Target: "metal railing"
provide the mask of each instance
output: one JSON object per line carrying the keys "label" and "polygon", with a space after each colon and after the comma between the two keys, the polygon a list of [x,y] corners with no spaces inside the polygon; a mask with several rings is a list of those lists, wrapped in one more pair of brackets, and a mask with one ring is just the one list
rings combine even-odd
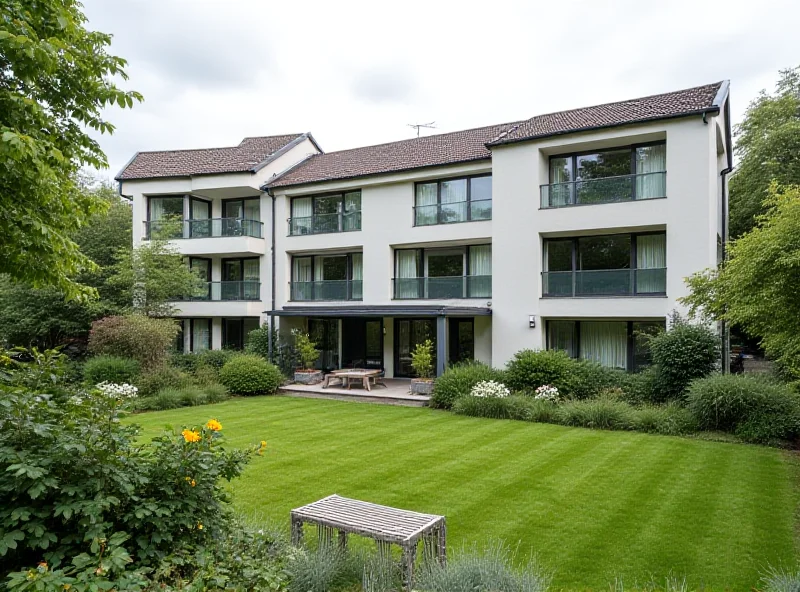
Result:
{"label": "metal railing", "polygon": [[289,218],[289,236],[356,231],[361,229],[361,210],[347,213],[318,214],[306,217],[297,217]]}
{"label": "metal railing", "polygon": [[470,221],[491,220],[492,216],[492,199],[480,200],[414,206],[414,226],[445,224]]}
{"label": "metal railing", "polygon": [[290,282],[290,299],[293,301],[324,301],[347,300],[362,300],[362,280],[319,280],[321,281],[298,282]]}
{"label": "metal railing", "polygon": [[666,268],[653,268],[651,269],[624,269],[602,270],[570,271],[542,272],[543,297],[612,296],[660,295],[666,294]]}
{"label": "metal railing", "polygon": [[181,221],[170,220],[144,221],[145,233],[145,239],[149,239],[153,236],[166,239],[201,238],[209,238],[243,236],[258,238],[263,238],[263,222],[255,220],[235,218],[212,218],[208,219],[185,219]]}
{"label": "metal railing", "polygon": [[203,288],[199,289],[196,293],[188,297],[181,298],[178,300],[189,301],[256,301],[260,300],[260,288],[261,284],[260,280],[245,280],[243,281],[228,281],[206,282]]}
{"label": "metal railing", "polygon": [[549,184],[540,186],[541,198],[541,208],[546,209],[572,206],[576,205],[599,204],[662,198],[666,196],[666,171],[648,173],[625,175],[571,182]]}
{"label": "metal railing", "polygon": [[472,298],[490,298],[492,294],[492,276],[454,276],[446,277],[392,278],[393,288],[392,294],[394,299],[449,299]]}

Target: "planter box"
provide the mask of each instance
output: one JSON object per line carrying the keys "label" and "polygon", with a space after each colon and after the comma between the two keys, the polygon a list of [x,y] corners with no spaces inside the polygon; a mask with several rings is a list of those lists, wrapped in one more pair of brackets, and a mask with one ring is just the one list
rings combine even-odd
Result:
{"label": "planter box", "polygon": [[323,381],[323,372],[315,370],[316,371],[304,372],[295,372],[294,376],[294,380],[296,383],[310,385],[319,383]]}
{"label": "planter box", "polygon": [[432,380],[416,379],[412,379],[410,385],[410,389],[412,394],[424,395],[431,395],[433,391],[434,382]]}

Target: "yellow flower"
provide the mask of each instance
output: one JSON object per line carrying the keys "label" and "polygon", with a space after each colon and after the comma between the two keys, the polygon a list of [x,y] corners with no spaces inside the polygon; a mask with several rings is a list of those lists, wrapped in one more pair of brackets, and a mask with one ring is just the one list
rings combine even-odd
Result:
{"label": "yellow flower", "polygon": [[38,563],[38,568],[40,572],[42,572],[47,571],[48,567],[48,564],[44,561],[42,561]]}
{"label": "yellow flower", "polygon": [[204,529],[203,528],[203,524],[202,523],[198,523],[197,528],[200,530]]}
{"label": "yellow flower", "polygon": [[197,442],[201,440],[201,436],[196,430],[192,430],[184,429],[181,433],[183,437],[186,442]]}
{"label": "yellow flower", "polygon": [[213,431],[219,431],[223,428],[221,424],[218,420],[214,419],[210,419],[206,424],[205,427]]}
{"label": "yellow flower", "polygon": [[71,588],[71,584],[64,584],[63,587],[64,590],[69,590]]}
{"label": "yellow flower", "polygon": [[196,481],[192,478],[188,476],[186,478],[185,476],[185,481],[190,484],[191,487],[195,487],[196,485]]}
{"label": "yellow flower", "polygon": [[264,439],[260,443],[260,447],[257,451],[257,454],[263,456],[263,452],[266,447],[267,443]]}

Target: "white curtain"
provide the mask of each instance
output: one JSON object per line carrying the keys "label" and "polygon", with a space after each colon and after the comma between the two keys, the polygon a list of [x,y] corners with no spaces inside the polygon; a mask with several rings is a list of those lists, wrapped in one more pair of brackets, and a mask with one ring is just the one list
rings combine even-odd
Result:
{"label": "white curtain", "polygon": [[575,345],[574,341],[575,335],[575,321],[547,321],[548,333],[548,348],[552,350],[559,350],[564,351],[572,357],[575,357]]}
{"label": "white curtain", "polygon": [[256,221],[260,221],[260,199],[252,199],[250,200],[245,200],[244,204],[244,219]]}
{"label": "white curtain", "polygon": [[636,199],[644,199],[666,197],[666,144],[649,146],[636,148],[636,194]]}
{"label": "white curtain", "polygon": [[458,222],[467,220],[467,179],[457,179],[455,180],[445,181],[441,182],[441,200],[442,222]]}
{"label": "white curtain", "polygon": [[636,245],[637,255],[636,288],[638,293],[666,293],[666,234],[638,235]]}
{"label": "white curtain", "polygon": [[290,230],[290,234],[308,234],[311,232],[312,222],[311,218],[313,213],[313,205],[311,196],[304,198],[296,198],[292,200],[291,207],[292,226]]}
{"label": "white curtain", "polygon": [[469,276],[481,276],[468,278],[468,297],[491,297],[491,284],[492,268],[491,245],[478,245],[469,247]]}
{"label": "white curtain", "polygon": [[293,260],[293,289],[292,300],[309,300],[312,293],[310,281],[312,281],[312,257],[295,257]]}
{"label": "white curtain", "polygon": [[416,194],[415,225],[419,226],[437,224],[437,193],[438,183],[416,184]]}
{"label": "white curtain", "polygon": [[210,319],[194,319],[192,322],[192,351],[195,352],[202,351],[210,349]]}
{"label": "white curtain", "polygon": [[150,221],[156,221],[160,220],[164,218],[164,199],[152,198],[149,200],[150,210]]}
{"label": "white curtain", "polygon": [[592,322],[582,322],[580,326],[580,354],[581,358],[597,362],[606,367],[627,369],[627,322]]}
{"label": "white curtain", "polygon": [[572,202],[571,198],[572,186],[568,183],[573,180],[570,178],[571,162],[571,157],[553,158],[550,161],[550,184],[547,189],[548,193],[548,198],[543,205],[543,207],[559,207],[567,205]]}
{"label": "white curtain", "polygon": [[396,290],[396,297],[401,298],[418,298],[420,282],[415,279],[410,278],[418,278],[418,256],[419,254],[417,250],[397,250]]}
{"label": "white curtain", "polygon": [[362,298],[363,263],[363,253],[354,253],[351,255],[352,267],[352,278],[353,282],[352,287],[352,298],[357,300]]}

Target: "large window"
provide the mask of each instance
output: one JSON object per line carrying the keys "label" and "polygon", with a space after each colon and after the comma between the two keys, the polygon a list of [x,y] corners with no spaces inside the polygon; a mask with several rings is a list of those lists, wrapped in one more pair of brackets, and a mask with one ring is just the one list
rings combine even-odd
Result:
{"label": "large window", "polygon": [[354,231],[361,229],[361,190],[329,195],[293,198],[291,202],[290,235],[298,235]]}
{"label": "large window", "polygon": [[148,218],[146,224],[146,237],[148,238],[152,235],[158,236],[162,238],[179,238],[183,236],[184,202],[185,196],[152,196],[148,197]]}
{"label": "large window", "polygon": [[666,196],[666,142],[648,144],[602,150],[591,152],[552,156],[549,163],[549,184],[541,186],[541,207],[546,208],[660,198]]}
{"label": "large window", "polygon": [[253,330],[259,327],[259,319],[255,317],[247,317],[243,318],[222,318],[222,345],[223,349],[234,349],[239,350],[243,349],[246,342],[248,334]]}
{"label": "large window", "polygon": [[666,234],[661,233],[622,234],[561,239],[545,239],[543,258],[543,297],[664,295],[666,291]]}
{"label": "large window", "polygon": [[474,245],[472,246],[442,249],[399,249],[395,251],[395,272],[393,298],[398,299],[435,299],[486,298],[491,297],[492,264],[491,255],[491,245]]}
{"label": "large window", "polygon": [[221,300],[260,300],[260,260],[257,256],[252,258],[222,259],[222,279],[220,287]]}
{"label": "large window", "polygon": [[260,237],[262,225],[260,221],[260,198],[254,197],[255,198],[232,199],[227,199],[222,202],[222,210],[221,231],[224,236],[236,236],[243,235],[247,236]]}
{"label": "large window", "polygon": [[471,177],[419,183],[415,184],[415,202],[414,213],[415,226],[442,224],[479,220],[489,220],[492,216],[492,181],[491,174]]}
{"label": "large window", "polygon": [[552,320],[547,322],[547,349],[566,351],[571,357],[594,361],[604,366],[634,371],[642,369],[650,364],[650,354],[647,345],[647,337],[665,329],[665,323],[660,321],[586,321]]}
{"label": "large window", "polygon": [[293,256],[292,264],[291,301],[302,301],[362,300],[363,266],[363,253],[356,253],[304,256]]}
{"label": "large window", "polygon": [[179,196],[148,196],[147,220],[145,222],[145,237],[149,239],[151,235],[167,238],[199,238],[241,236],[261,238],[263,225],[260,221],[260,197],[230,199],[222,201],[222,218],[212,218],[212,204],[210,200],[189,195]]}
{"label": "large window", "polygon": [[192,352],[197,352],[211,349],[211,320],[207,318],[198,318],[194,319],[190,319],[190,347]]}

